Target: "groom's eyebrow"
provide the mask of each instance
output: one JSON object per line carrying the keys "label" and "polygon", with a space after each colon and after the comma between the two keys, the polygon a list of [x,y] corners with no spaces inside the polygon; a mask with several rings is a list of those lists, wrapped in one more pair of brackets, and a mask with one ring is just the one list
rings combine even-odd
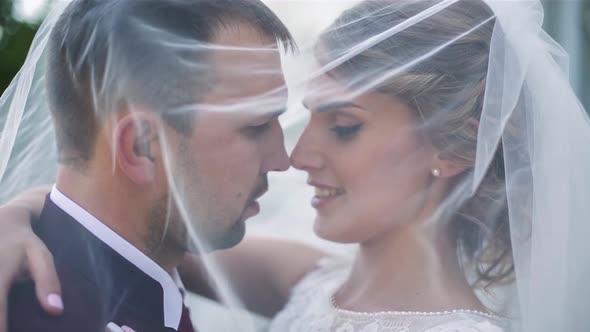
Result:
{"label": "groom's eyebrow", "polygon": [[270,111],[267,113],[263,113],[259,118],[263,119],[268,118],[268,119],[276,117],[278,117],[283,114],[287,111],[287,108],[285,107],[274,111]]}
{"label": "groom's eyebrow", "polygon": [[[316,107],[315,110],[317,112],[326,112],[344,108],[357,108],[362,110],[366,110],[365,108],[361,106],[350,101],[335,101],[328,103],[322,104]],[[304,102],[302,102],[303,107],[309,110],[310,109],[308,105]]]}

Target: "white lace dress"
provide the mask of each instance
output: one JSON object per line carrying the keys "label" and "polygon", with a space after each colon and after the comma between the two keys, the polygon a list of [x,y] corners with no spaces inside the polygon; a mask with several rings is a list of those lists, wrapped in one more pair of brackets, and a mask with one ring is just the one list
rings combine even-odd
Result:
{"label": "white lace dress", "polygon": [[331,258],[320,261],[318,268],[303,278],[292,291],[290,300],[285,307],[273,320],[270,325],[269,332],[503,332],[502,326],[506,325],[506,321],[500,317],[481,312],[465,310],[460,310],[445,312],[388,312],[370,313],[356,312],[335,308],[331,300],[334,293],[343,282],[347,275],[350,265],[348,261]]}

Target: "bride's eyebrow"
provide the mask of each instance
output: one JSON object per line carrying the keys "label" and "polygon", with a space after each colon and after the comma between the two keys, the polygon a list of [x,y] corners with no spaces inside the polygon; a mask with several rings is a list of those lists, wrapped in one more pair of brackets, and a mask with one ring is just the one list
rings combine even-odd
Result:
{"label": "bride's eyebrow", "polygon": [[[336,101],[317,106],[315,109],[316,112],[326,112],[344,108],[357,108],[362,110],[366,110],[365,108],[359,105],[349,101]],[[308,105],[304,102],[302,102],[303,107],[309,110],[310,109]]]}

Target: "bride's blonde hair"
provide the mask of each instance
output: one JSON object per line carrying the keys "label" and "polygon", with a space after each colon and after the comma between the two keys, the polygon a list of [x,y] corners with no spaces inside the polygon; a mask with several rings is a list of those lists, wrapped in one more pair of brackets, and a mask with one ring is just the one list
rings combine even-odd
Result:
{"label": "bride's blonde hair", "polygon": [[[460,1],[372,46],[341,64],[329,73],[359,88],[369,84],[385,72],[404,66],[447,42],[445,46],[424,60],[418,61],[399,73],[380,82],[372,91],[393,95],[404,102],[416,112],[416,120],[440,153],[442,158],[464,166],[468,169],[457,178],[457,182],[472,174],[471,170],[475,163],[479,120],[481,115],[488,68],[490,45],[495,22],[494,14],[486,4],[479,0]],[[477,285],[487,286],[507,279],[512,276],[513,267],[505,184],[503,153],[501,143],[478,189],[453,215],[450,228],[458,249],[466,258],[467,263],[475,269]],[[350,46],[368,39],[397,25],[440,2],[435,0],[367,0],[344,12],[321,36],[317,46],[317,53],[320,61],[326,63],[350,50]]]}

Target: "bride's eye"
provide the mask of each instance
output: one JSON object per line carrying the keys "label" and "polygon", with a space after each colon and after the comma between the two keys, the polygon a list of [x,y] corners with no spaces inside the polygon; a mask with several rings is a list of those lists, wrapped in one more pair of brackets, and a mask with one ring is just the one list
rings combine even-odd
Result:
{"label": "bride's eye", "polygon": [[336,135],[339,139],[345,139],[353,137],[359,130],[362,126],[362,124],[355,124],[357,125],[347,126],[336,126],[331,129]]}

